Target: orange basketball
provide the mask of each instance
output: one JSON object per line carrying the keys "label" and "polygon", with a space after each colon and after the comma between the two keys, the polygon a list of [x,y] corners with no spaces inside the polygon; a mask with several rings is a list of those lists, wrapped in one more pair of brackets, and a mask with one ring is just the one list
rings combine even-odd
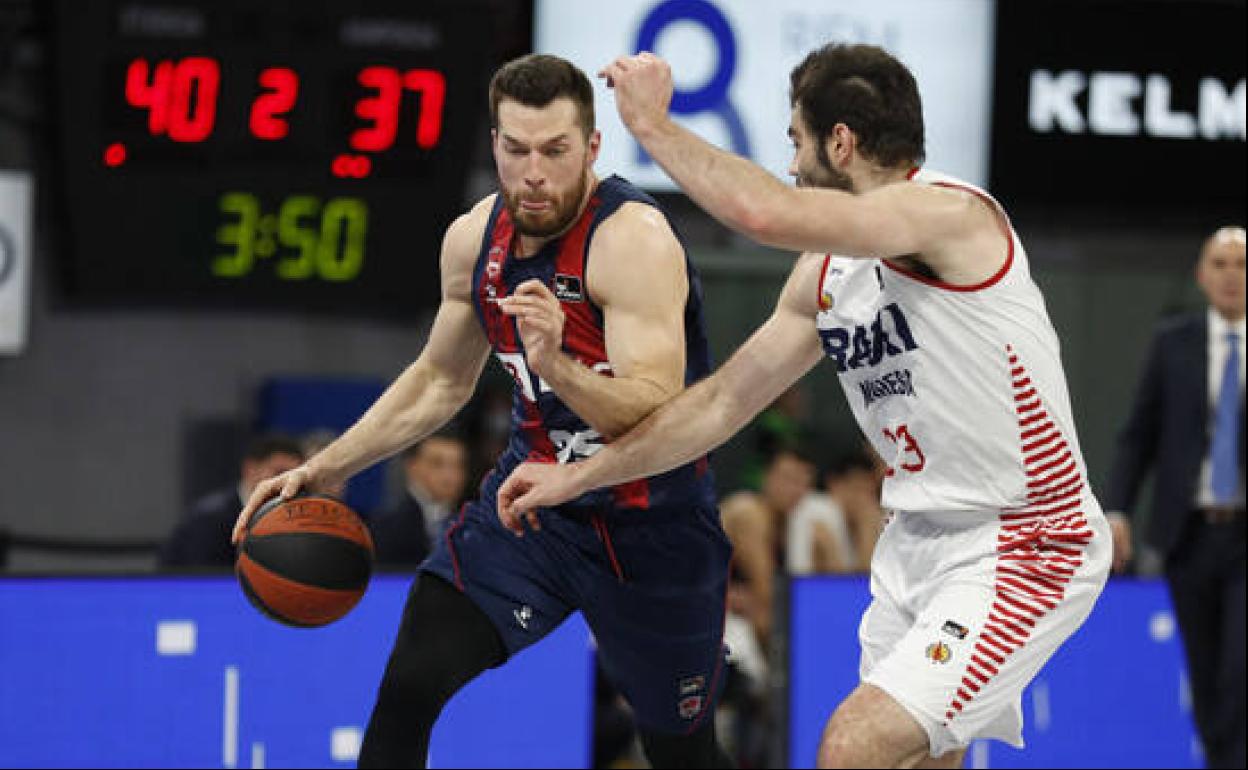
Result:
{"label": "orange basketball", "polygon": [[288,500],[274,499],[258,510],[251,520],[241,543],[236,563],[236,574],[245,594],[262,613],[284,624],[300,627],[316,627],[328,624],[346,615],[362,597],[371,578],[374,548],[368,528],[359,516],[343,502],[327,496],[303,495]]}

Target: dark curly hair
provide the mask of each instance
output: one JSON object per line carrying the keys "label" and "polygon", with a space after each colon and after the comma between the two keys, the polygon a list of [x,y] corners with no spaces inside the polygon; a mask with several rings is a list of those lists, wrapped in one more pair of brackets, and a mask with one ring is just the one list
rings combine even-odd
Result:
{"label": "dark curly hair", "polygon": [[822,140],[831,133],[836,124],[843,123],[857,135],[861,153],[884,167],[893,167],[906,163],[920,165],[925,156],[922,104],[915,79],[903,63],[879,47],[866,45],[829,44],[812,52],[791,72],[790,106],[800,107],[806,127],[817,140],[817,151],[821,162],[830,166]]}

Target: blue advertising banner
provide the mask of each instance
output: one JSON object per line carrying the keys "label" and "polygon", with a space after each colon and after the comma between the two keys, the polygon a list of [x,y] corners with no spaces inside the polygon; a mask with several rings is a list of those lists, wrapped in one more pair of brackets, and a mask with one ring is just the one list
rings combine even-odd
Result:
{"label": "blue advertising banner", "polygon": [[[378,576],[351,615],[321,630],[289,629],[263,617],[250,606],[231,577],[0,579],[0,767],[353,767],[411,579],[404,576]],[[551,636],[502,668],[487,672],[453,699],[435,729],[430,752],[432,767],[587,767],[590,755],[593,656],[587,629],[578,614]]]}

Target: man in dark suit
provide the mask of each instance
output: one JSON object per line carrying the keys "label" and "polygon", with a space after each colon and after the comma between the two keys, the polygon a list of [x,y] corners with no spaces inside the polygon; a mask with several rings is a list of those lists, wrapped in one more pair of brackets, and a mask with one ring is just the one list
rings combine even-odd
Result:
{"label": "man in dark suit", "polygon": [[1129,419],[1122,433],[1105,503],[1114,529],[1115,569],[1121,570],[1131,555],[1130,515],[1148,469],[1155,470],[1153,512],[1143,539],[1161,554],[1187,656],[1196,720],[1210,767],[1245,767],[1245,497],[1244,493],[1245,229],[1225,226],[1204,242],[1197,268],[1197,280],[1209,303],[1207,311],[1166,322],[1156,334]]}
{"label": "man in dark suit", "polygon": [[196,500],[162,547],[158,557],[159,565],[164,568],[232,568],[235,560],[235,549],[229,539],[239,511],[259,482],[299,466],[304,461],[304,451],[294,439],[281,435],[269,434],[253,438],[245,450],[240,469],[240,479],[236,485],[214,491]]}
{"label": "man in dark suit", "polygon": [[419,565],[430,552],[434,541],[462,498],[467,477],[467,448],[460,439],[448,433],[439,433],[430,436],[404,451],[402,458],[406,487],[404,498],[396,506],[372,518],[370,524],[375,545],[377,562],[382,567],[413,568]]}

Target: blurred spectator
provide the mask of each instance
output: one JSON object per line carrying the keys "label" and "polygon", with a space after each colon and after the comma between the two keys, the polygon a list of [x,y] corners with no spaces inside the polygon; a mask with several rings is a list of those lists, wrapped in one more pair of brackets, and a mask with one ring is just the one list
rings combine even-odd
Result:
{"label": "blurred spectator", "polygon": [[405,495],[400,503],[370,520],[378,565],[392,567],[416,567],[424,560],[449,517],[457,508],[464,493],[468,470],[468,452],[463,440],[449,433],[436,433],[413,445],[403,452],[401,459],[405,480]]}
{"label": "blurred spectator", "polygon": [[724,746],[742,767],[765,766],[772,732],[777,728],[768,701],[769,659],[774,623],[775,590],[783,584],[776,581],[787,563],[787,533],[791,514],[813,489],[816,473],[815,464],[801,449],[786,439],[763,467],[759,491],[739,491],[721,502],[722,524],[734,548],[724,640],[730,654],[724,693],[717,718]]}
{"label": "blurred spectator", "polygon": [[791,575],[822,573],[859,573],[868,571],[883,515],[880,505],[880,477],[874,458],[861,449],[836,458],[823,473],[823,491],[810,492],[788,518],[786,541],[786,572]]}
{"label": "blurred spectator", "polygon": [[240,470],[240,479],[235,485],[209,493],[192,504],[190,511],[183,517],[157,555],[159,565],[166,568],[211,567],[233,567],[236,552],[230,541],[231,532],[243,504],[259,482],[294,468],[303,463],[304,453],[300,444],[292,438],[277,434],[265,434],[252,439],[245,451]]}
{"label": "blurred spectator", "polygon": [[785,535],[789,516],[814,486],[815,464],[797,448],[784,448],[776,453],[764,469],[760,492],[740,491],[724,499],[721,505],[723,526],[734,547],[733,568],[734,586],[730,587],[729,608],[749,619],[761,644],[767,645],[771,632],[774,583],[775,574],[786,562]]}
{"label": "blurred spectator", "polygon": [[1206,310],[1167,322],[1156,333],[1127,424],[1123,429],[1105,502],[1114,532],[1115,570],[1122,570],[1131,557],[1130,520],[1141,485],[1150,469],[1155,470],[1152,516],[1143,539],[1161,554],[1187,657],[1196,722],[1210,767],[1245,767],[1245,529],[1243,397],[1245,350],[1245,229],[1229,227],[1220,229],[1203,244],[1195,276],[1210,305]]}

